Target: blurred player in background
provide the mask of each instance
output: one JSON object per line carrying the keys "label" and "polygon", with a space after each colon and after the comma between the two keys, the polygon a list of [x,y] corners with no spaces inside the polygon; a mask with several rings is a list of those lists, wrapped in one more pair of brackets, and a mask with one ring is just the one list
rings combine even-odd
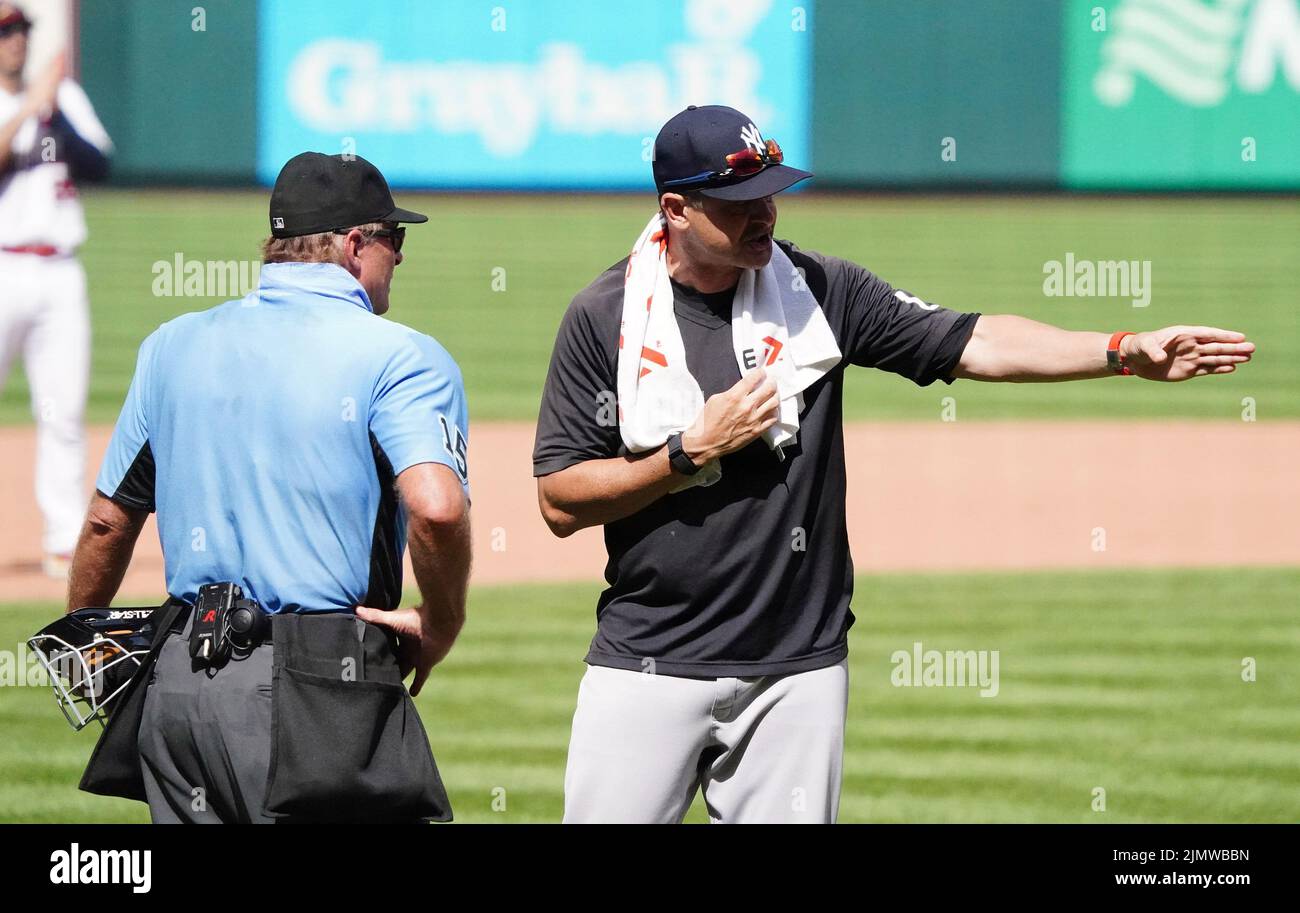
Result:
{"label": "blurred player in background", "polygon": [[0,0],[0,387],[4,384],[13,360],[20,351],[31,390],[32,410],[37,423],[36,497],[44,518],[43,567],[47,575],[64,578],[87,505],[83,487],[85,448],[83,421],[90,362],[90,326],[85,274],[75,255],[88,234],[74,182],[102,180],[107,174],[111,142],[80,85],[65,76],[65,56],[58,54],[28,83],[24,79],[31,22],[19,6]]}

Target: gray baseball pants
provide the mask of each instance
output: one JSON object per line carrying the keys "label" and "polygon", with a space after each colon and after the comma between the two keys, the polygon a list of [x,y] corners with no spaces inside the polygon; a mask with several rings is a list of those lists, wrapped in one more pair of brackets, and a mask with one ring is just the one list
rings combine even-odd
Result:
{"label": "gray baseball pants", "polygon": [[262,811],[271,753],[273,645],[265,644],[215,670],[193,666],[187,641],[192,618],[181,635],[171,635],[161,649],[144,707],[138,742],[144,770],[144,784],[153,823],[268,823],[273,820]]}
{"label": "gray baseball pants", "polygon": [[380,823],[451,820],[451,809],[417,710],[402,684],[392,640],[387,633],[346,613],[280,615],[273,619],[275,644],[263,644],[213,670],[191,662],[187,634],[171,634],[161,649],[144,702],[137,740],[146,797],[155,823],[186,822],[294,823],[313,821]]}
{"label": "gray baseball pants", "polygon": [[808,672],[752,678],[697,679],[589,666],[580,685],[566,769],[564,822],[568,823],[680,823],[699,788],[714,823],[832,823],[836,819],[841,780],[848,677],[846,660],[836,665]]}

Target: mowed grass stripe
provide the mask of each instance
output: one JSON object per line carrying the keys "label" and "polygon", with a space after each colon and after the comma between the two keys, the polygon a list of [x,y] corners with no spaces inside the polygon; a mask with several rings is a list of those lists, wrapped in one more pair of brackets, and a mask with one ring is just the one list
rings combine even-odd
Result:
{"label": "mowed grass stripe", "polygon": [[[1174,745],[1161,741],[1139,746],[1128,744],[1111,746],[1134,758],[1191,774],[1236,774],[1246,777],[1264,777],[1277,782],[1300,782],[1300,766],[1296,763],[1294,743],[1281,738],[1262,740],[1217,734],[1212,736],[1189,735]],[[1040,730],[1011,736],[984,733],[964,735],[950,732],[940,736],[922,733],[907,737],[881,732],[870,735],[855,730],[854,737],[864,746],[864,755],[876,760],[883,757],[910,758],[920,753],[937,758],[947,756],[961,758],[973,753],[1007,760],[1036,761],[1056,755],[1060,748],[1060,738],[1043,734]],[[1096,728],[1086,732],[1071,730],[1076,738],[1085,738],[1099,746],[1099,753],[1104,753],[1107,739],[1112,737],[1112,730]],[[1061,770],[1054,767],[1051,772],[1059,774]]]}
{"label": "mowed grass stripe", "polygon": [[[879,800],[848,799],[843,814],[868,820],[1081,820],[1297,820],[1300,804],[1293,796],[1278,806],[1279,793],[1295,794],[1300,783],[1300,756],[1293,737],[1300,720],[1300,642],[1292,608],[1297,590],[1293,571],[1236,576],[1229,587],[1207,586],[1204,573],[1105,575],[1113,583],[1123,576],[1129,589],[1123,601],[1097,600],[1096,579],[1085,574],[1057,575],[1054,589],[1041,586],[1046,576],[1023,577],[1031,586],[996,592],[997,577],[968,578],[957,625],[945,619],[941,592],[953,582],[939,577],[912,581],[924,611],[871,618],[889,631],[865,637],[869,682],[856,681],[847,735],[846,796],[854,784]],[[1001,679],[998,697],[983,700],[971,689],[892,689],[882,681],[892,649],[909,649],[913,635],[929,647],[1000,649]],[[1091,811],[1092,789],[1099,786],[1122,795],[1122,808],[1111,802],[1105,815]],[[1241,681],[1241,660],[1248,655],[1269,671],[1269,683]],[[988,627],[966,621],[967,607],[984,614],[993,599],[1000,603]],[[899,790],[934,795],[934,802],[900,801],[891,794]],[[1044,815],[1044,804],[1060,809]]]}
{"label": "mowed grass stripe", "polygon": [[[858,579],[857,622],[851,635],[850,709],[846,735],[843,821],[1300,821],[1300,677],[1300,623],[1294,616],[1300,568],[874,576]],[[556,821],[562,813],[564,762],[583,656],[593,629],[597,585],[474,588],[464,639],[417,699],[460,821],[501,822]],[[69,731],[43,689],[0,688],[0,820],[144,820],[142,806],[80,794],[74,789],[94,737]],[[894,687],[891,654],[919,640],[927,650],[999,650],[999,694],[983,699],[973,687]],[[50,605],[0,608],[0,646],[15,645],[55,611]],[[1257,660],[1257,681],[1241,680],[1242,658]],[[1093,789],[1106,789],[1106,812],[1092,811]],[[706,820],[698,798],[687,820]]]}

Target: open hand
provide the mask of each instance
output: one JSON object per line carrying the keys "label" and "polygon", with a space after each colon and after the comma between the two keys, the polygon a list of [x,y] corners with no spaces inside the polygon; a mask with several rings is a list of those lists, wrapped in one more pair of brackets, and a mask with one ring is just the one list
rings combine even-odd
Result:
{"label": "open hand", "polygon": [[747,373],[730,389],[709,397],[696,421],[682,436],[683,451],[698,465],[703,465],[715,459],[743,448],[774,424],[779,417],[780,399],[776,382],[760,367]]}
{"label": "open hand", "polygon": [[1133,373],[1149,380],[1176,382],[1207,374],[1226,374],[1234,372],[1237,365],[1250,361],[1255,346],[1242,333],[1206,326],[1175,326],[1126,336],[1120,344],[1125,363]]}

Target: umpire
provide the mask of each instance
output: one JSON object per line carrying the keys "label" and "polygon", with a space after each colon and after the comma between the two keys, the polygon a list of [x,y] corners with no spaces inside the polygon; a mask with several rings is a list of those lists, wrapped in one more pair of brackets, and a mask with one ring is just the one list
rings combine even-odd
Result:
{"label": "umpire", "polygon": [[[115,710],[83,778],[82,789],[146,800],[154,822],[387,821],[450,819],[450,810],[419,716],[401,681],[413,670],[412,695],[451,647],[462,626],[470,559],[466,405],[459,367],[434,339],[385,319],[393,270],[402,261],[403,223],[425,223],[426,216],[396,207],[381,172],[360,157],[304,153],[287,162],[274,185],[259,288],[244,298],[169,321],[145,339],[72,562],[68,607],[107,606],[115,595],[148,512],[156,511],[170,598],[159,614],[154,650]],[[408,540],[421,604],[400,609],[403,553]]]}

